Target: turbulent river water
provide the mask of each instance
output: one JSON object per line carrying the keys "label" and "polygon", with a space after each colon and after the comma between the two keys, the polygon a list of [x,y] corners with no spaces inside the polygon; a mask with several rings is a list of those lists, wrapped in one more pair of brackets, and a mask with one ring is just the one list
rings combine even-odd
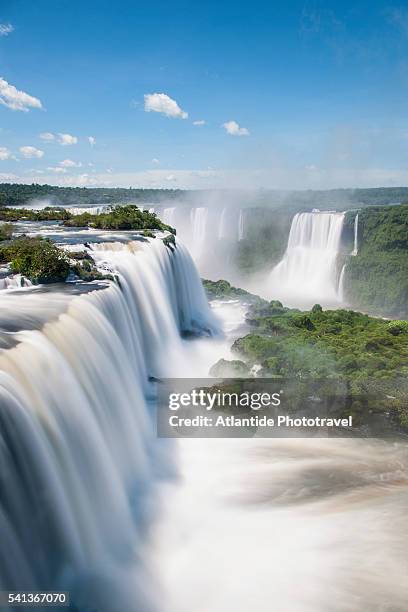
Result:
{"label": "turbulent river water", "polygon": [[[95,235],[89,251],[99,265],[118,274],[118,283],[94,291],[60,288],[45,292],[41,289],[6,289],[0,293],[1,342],[5,349],[0,355],[0,587],[4,589],[68,589],[81,612],[226,612],[233,611],[320,612],[406,611],[408,604],[407,443],[393,440],[285,439],[157,440],[154,428],[154,378],[207,376],[209,367],[221,357],[229,357],[233,339],[245,333],[245,304],[239,301],[213,302],[209,310],[194,263],[181,243],[173,253],[158,240],[126,243],[124,234],[107,244],[105,235]],[[76,242],[78,234],[66,234],[65,241]]]}

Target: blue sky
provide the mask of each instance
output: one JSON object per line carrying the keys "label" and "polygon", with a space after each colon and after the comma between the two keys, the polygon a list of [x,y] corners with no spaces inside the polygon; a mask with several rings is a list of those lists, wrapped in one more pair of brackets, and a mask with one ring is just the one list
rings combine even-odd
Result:
{"label": "blue sky", "polygon": [[408,184],[408,6],[375,1],[275,2],[164,2],[60,0],[0,0],[0,180],[75,185],[102,185],[210,188],[214,187],[319,188]]}

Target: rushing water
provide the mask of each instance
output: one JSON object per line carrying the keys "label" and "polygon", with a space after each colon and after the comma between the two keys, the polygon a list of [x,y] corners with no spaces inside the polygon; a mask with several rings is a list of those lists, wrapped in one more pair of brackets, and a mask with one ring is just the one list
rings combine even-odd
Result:
{"label": "rushing water", "polygon": [[286,251],[283,258],[272,271],[269,280],[269,294],[271,298],[281,300],[287,305],[308,307],[317,302],[327,305],[332,305],[340,302],[339,287],[339,272],[337,264],[337,258],[339,251],[344,217],[344,213],[311,212],[313,213],[299,213],[294,216],[291,227]]}
{"label": "rushing water", "polygon": [[[172,465],[169,450],[155,440],[154,427],[146,399],[149,395],[148,375],[159,376],[171,370],[167,364],[183,358],[181,332],[213,334],[217,331],[217,323],[210,311],[199,279],[187,251],[180,245],[173,254],[158,239],[145,246],[139,243],[94,246],[95,260],[109,264],[119,276],[119,284],[68,300],[64,296],[55,302],[54,320],[41,327],[43,311],[50,308],[48,296],[3,292],[2,334],[12,333],[17,344],[0,355],[0,492],[0,588],[12,590],[31,589],[61,589],[71,591],[81,609],[91,607],[100,611],[157,609],[153,581],[144,565],[146,528],[153,513],[150,498],[152,486],[159,476],[167,473]],[[13,317],[20,325],[20,331],[10,330],[10,312],[18,313],[20,301],[25,301],[26,315]]]}
{"label": "rushing water", "polygon": [[[5,349],[0,355],[0,589],[69,589],[81,612],[191,612],[270,612],[405,612],[408,604],[408,516],[408,454],[405,442],[325,439],[271,440],[181,440],[170,443],[156,438],[151,403],[154,387],[148,376],[207,376],[209,367],[221,357],[231,358],[230,346],[234,339],[245,334],[244,305],[238,301],[214,302],[210,313],[195,266],[181,242],[173,253],[160,240],[100,243],[87,247],[99,266],[117,273],[119,282],[81,296],[61,288],[46,292],[36,288],[2,291],[0,301],[0,336]],[[314,230],[297,227],[291,248],[303,247],[310,262],[304,267],[314,274],[311,261],[319,261],[309,250],[332,256],[343,218],[313,215]],[[333,268],[318,273],[330,281],[326,295],[335,287]],[[194,340],[183,340],[183,333],[199,336]],[[68,243],[77,235],[67,232]]]}
{"label": "rushing water", "polygon": [[357,256],[358,254],[358,225],[359,217],[358,212],[355,217],[354,226],[354,244],[352,254],[352,256]]}
{"label": "rushing water", "polygon": [[201,275],[216,280],[220,278],[229,278],[237,274],[233,259],[237,243],[245,237],[245,210],[238,207],[231,206],[188,206],[179,204],[177,207],[155,208],[154,212],[167,223],[176,228],[177,234],[187,246],[199,270]]}

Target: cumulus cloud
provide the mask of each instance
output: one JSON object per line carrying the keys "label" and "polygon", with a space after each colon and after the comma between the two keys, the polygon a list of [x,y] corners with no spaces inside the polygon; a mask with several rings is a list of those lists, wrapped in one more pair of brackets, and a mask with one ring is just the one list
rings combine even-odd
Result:
{"label": "cumulus cloud", "polygon": [[24,158],[41,158],[45,155],[43,151],[32,146],[24,146],[19,149]]}
{"label": "cumulus cloud", "polygon": [[14,31],[14,27],[9,23],[5,24],[1,24],[0,22],[0,36],[7,36]]}
{"label": "cumulus cloud", "polygon": [[72,168],[76,167],[78,168],[82,166],[82,163],[80,162],[76,162],[70,159],[66,159],[60,162],[59,163],[59,167],[66,168]]}
{"label": "cumulus cloud", "polygon": [[96,142],[96,138],[92,136],[88,136],[88,140],[89,144],[93,147],[94,146]]}
{"label": "cumulus cloud", "polygon": [[39,134],[40,139],[41,139],[45,141],[54,141],[56,137],[55,136],[53,133],[49,132],[43,132]]}
{"label": "cumulus cloud", "polygon": [[248,129],[240,126],[236,121],[232,120],[222,124],[222,126],[227,132],[229,134],[233,136],[248,136],[250,133]]}
{"label": "cumulus cloud", "polygon": [[153,164],[157,165],[160,164],[160,160],[156,158],[154,158],[151,160]]}
{"label": "cumulus cloud", "polygon": [[79,139],[75,136],[65,133],[58,133],[58,141],[60,145],[65,146],[77,144],[78,140]]}
{"label": "cumulus cloud", "polygon": [[168,117],[186,119],[188,118],[188,113],[182,110],[179,106],[177,102],[164,93],[155,93],[153,94],[146,94],[144,97],[144,110],[147,112],[156,112],[164,114]]}
{"label": "cumulus cloud", "polygon": [[197,121],[193,121],[193,125],[198,126],[202,126],[206,124],[206,121],[204,120],[195,120]]}
{"label": "cumulus cloud", "polygon": [[0,147],[0,160],[3,161],[11,158],[12,156],[10,151],[5,147]]}
{"label": "cumulus cloud", "polygon": [[4,105],[12,110],[27,112],[32,108],[42,109],[42,104],[40,100],[24,92],[19,90],[4,79],[0,77],[0,104]]}

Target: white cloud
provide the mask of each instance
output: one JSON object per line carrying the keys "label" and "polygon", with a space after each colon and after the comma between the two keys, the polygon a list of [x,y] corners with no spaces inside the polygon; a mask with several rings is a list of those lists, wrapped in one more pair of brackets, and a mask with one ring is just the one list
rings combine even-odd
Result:
{"label": "white cloud", "polygon": [[96,143],[96,138],[92,136],[88,136],[88,140],[89,144],[93,147]]}
{"label": "white cloud", "polygon": [[0,160],[3,161],[11,158],[12,156],[10,151],[5,147],[0,147]]}
{"label": "white cloud", "polygon": [[177,177],[173,174],[172,174],[165,176],[165,180],[169,182],[173,182],[177,181]]}
{"label": "white cloud", "polygon": [[248,136],[250,133],[248,129],[240,126],[236,121],[232,120],[221,125],[226,129],[227,133],[233,136]]}
{"label": "white cloud", "polygon": [[156,165],[160,164],[160,160],[156,158],[153,158],[151,161],[152,163]]}
{"label": "white cloud", "polygon": [[206,124],[206,121],[204,120],[195,120],[197,121],[193,121],[193,125],[198,126],[202,126]]}
{"label": "white cloud", "polygon": [[172,118],[177,118],[188,119],[188,113],[182,110],[177,103],[177,102],[164,93],[155,93],[153,94],[146,94],[144,97],[144,110],[147,112],[158,112]]}
{"label": "white cloud", "polygon": [[8,23],[9,24],[0,24],[0,36],[7,36],[14,31],[14,28],[12,24]]}
{"label": "white cloud", "polygon": [[19,177],[17,175],[4,173],[0,173],[0,180],[1,182],[18,181],[19,179]]}
{"label": "white cloud", "polygon": [[19,149],[24,158],[41,158],[45,155],[43,151],[32,146],[24,146]]}
{"label": "white cloud", "polygon": [[59,173],[65,173],[67,172],[66,168],[62,167],[47,167],[47,170],[54,173],[58,174]]}
{"label": "white cloud", "polygon": [[55,140],[55,136],[53,133],[49,132],[43,132],[39,134],[40,139],[41,139],[45,141],[51,141]]}
{"label": "white cloud", "polygon": [[13,110],[28,112],[32,108],[42,108],[42,104],[40,100],[24,92],[19,90],[4,79],[0,77],[0,104],[1,104]]}
{"label": "white cloud", "polygon": [[75,136],[65,133],[58,133],[58,141],[60,145],[65,146],[77,144],[78,140],[79,139]]}
{"label": "white cloud", "polygon": [[78,168],[82,166],[82,163],[80,162],[76,162],[70,159],[66,159],[60,162],[59,161],[59,166],[65,168],[71,168],[76,167]]}

